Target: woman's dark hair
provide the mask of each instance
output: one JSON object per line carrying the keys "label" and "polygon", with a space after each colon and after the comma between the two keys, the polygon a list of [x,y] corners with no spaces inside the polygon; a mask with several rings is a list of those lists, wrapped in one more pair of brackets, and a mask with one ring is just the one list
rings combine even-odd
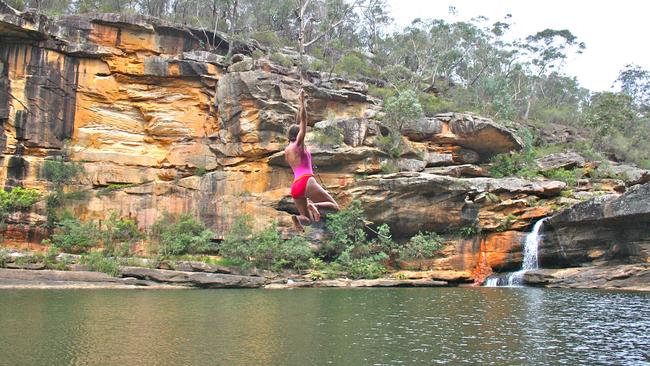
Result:
{"label": "woman's dark hair", "polygon": [[294,142],[295,142],[300,131],[300,126],[295,124],[294,124],[289,127],[288,134],[289,141]]}

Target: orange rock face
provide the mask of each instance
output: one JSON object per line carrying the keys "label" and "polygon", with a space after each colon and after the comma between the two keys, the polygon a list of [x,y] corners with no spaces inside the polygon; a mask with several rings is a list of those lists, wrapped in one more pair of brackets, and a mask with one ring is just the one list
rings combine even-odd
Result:
{"label": "orange rock face", "polygon": [[[431,261],[431,268],[481,272],[487,269],[511,268],[520,261],[519,244],[522,234],[537,218],[550,214],[550,207],[534,204],[536,199],[556,196],[564,186],[561,182],[531,182],[515,179],[473,178],[485,174],[485,167],[463,168],[452,178],[425,169],[449,165],[478,164],[493,154],[520,148],[522,144],[511,131],[492,121],[467,114],[444,114],[411,123],[404,133],[408,147],[398,159],[388,156],[375,142],[386,128],[381,121],[381,107],[367,95],[367,85],[313,72],[303,84],[296,68],[283,68],[264,58],[253,61],[249,56],[253,46],[245,46],[228,64],[223,57],[227,41],[214,34],[215,43],[206,45],[198,41],[196,30],[169,25],[149,18],[104,14],[91,18],[81,16],[61,17],[55,23],[44,17],[24,18],[0,15],[0,122],[4,123],[0,141],[0,184],[6,187],[21,185],[46,191],[52,188],[41,173],[45,160],[62,154],[85,168],[72,188],[86,192],[86,198],[67,204],[81,219],[103,221],[113,212],[135,219],[141,228],[149,228],[164,211],[194,213],[221,238],[238,215],[250,214],[259,228],[276,220],[281,227],[290,227],[290,213],[296,212],[288,190],[294,176],[283,160],[287,128],[295,122],[299,88],[307,90],[308,140],[320,182],[344,205],[354,199],[361,200],[368,217],[377,224],[388,223],[397,237],[404,238],[424,230],[449,233],[477,223],[486,231],[505,231],[487,234],[483,241],[460,240],[448,245],[442,256]],[[44,204],[33,209],[35,214],[23,224],[40,224],[44,219]],[[412,172],[380,174],[392,165]],[[341,133],[340,139],[327,135],[327,126]],[[18,240],[38,240],[35,235],[13,236]]]}

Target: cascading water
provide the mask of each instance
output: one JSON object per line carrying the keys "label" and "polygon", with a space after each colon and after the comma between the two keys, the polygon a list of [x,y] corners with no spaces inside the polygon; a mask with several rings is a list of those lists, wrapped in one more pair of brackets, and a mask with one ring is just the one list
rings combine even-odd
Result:
{"label": "cascading water", "polygon": [[539,233],[546,218],[544,218],[535,223],[531,232],[526,236],[524,246],[524,257],[521,270],[512,273],[507,276],[505,280],[498,277],[489,277],[485,282],[485,287],[495,287],[500,285],[500,282],[508,286],[522,286],[524,273],[529,270],[538,269],[538,248],[541,237]]}

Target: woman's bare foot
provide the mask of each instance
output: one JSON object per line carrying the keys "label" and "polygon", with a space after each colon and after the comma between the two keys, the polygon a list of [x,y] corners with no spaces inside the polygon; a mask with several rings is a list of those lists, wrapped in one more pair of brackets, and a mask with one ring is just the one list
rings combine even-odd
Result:
{"label": "woman's bare foot", "polygon": [[304,227],[303,226],[300,222],[299,218],[297,216],[293,215],[291,218],[294,225],[294,228],[299,231],[304,231]]}
{"label": "woman's bare foot", "polygon": [[310,202],[308,205],[308,210],[310,214],[310,218],[315,222],[320,221],[320,213],[316,206],[312,203]]}

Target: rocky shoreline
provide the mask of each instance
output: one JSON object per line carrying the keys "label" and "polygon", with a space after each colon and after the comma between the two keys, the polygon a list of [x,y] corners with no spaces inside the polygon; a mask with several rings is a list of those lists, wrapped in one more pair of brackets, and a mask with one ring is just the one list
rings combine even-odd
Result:
{"label": "rocky shoreline", "polygon": [[[424,287],[464,287],[475,286],[465,272],[453,271],[401,271],[388,278],[354,280],[346,278],[340,278],[328,280],[311,280],[297,275],[289,277],[282,276],[270,277],[262,276],[168,270],[125,266],[120,268],[119,278],[104,273],[81,270],[66,271],[43,269],[0,269],[0,289],[206,289],[237,288],[286,289],[301,288]],[[537,287],[645,291],[650,291],[650,264],[632,264],[615,266],[567,268],[559,269],[542,269],[527,272],[524,277],[525,285]]]}

